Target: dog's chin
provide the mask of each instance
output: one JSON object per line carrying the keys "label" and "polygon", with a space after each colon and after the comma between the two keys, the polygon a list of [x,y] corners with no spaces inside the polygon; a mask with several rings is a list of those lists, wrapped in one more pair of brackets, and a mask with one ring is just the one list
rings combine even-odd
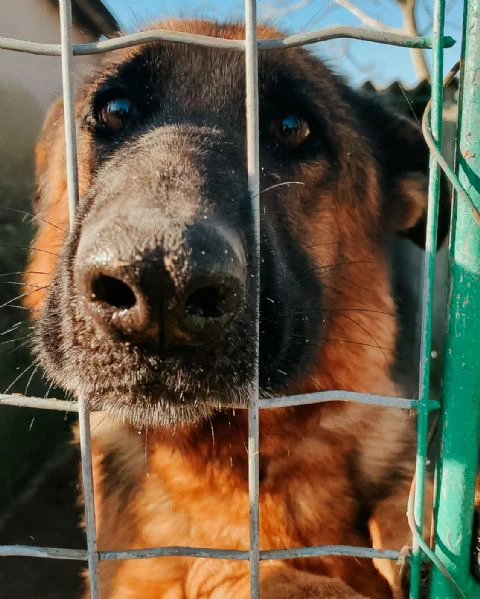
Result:
{"label": "dog's chin", "polygon": [[128,422],[140,430],[160,427],[173,429],[179,426],[196,425],[210,418],[216,413],[224,410],[247,407],[251,391],[250,387],[246,388],[225,389],[214,393],[206,391],[203,393],[199,391],[193,392],[183,389],[173,391],[160,385],[150,385],[124,389],[107,389],[94,395],[80,392],[91,411],[102,411]]}

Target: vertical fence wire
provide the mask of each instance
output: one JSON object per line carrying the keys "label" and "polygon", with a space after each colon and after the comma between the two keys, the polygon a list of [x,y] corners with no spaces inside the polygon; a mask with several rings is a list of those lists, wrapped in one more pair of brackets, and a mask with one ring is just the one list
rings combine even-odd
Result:
{"label": "vertical fence wire", "polygon": [[72,27],[72,17],[71,0],[59,0],[61,35],[61,57],[63,100],[66,158],[67,189],[70,224],[70,229],[72,229],[74,221],[76,208],[78,201],[78,172],[76,144],[75,104],[73,74],[73,50]]}
{"label": "vertical fence wire", "polygon": [[[65,139],[67,185],[70,231],[73,227],[79,195],[78,184],[78,172],[76,138],[75,99],[74,95],[73,62],[72,15],[71,0],[59,0],[61,35],[61,57]],[[90,434],[89,412],[83,399],[79,397],[79,424],[82,478],[85,506],[85,524],[87,540],[88,566],[90,581],[90,593],[92,599],[100,599],[100,595],[98,571],[98,557],[96,539],[96,531],[93,489],[93,479]]]}
{"label": "vertical fence wire", "polygon": [[95,507],[94,503],[93,480],[89,412],[84,402],[81,398],[79,401],[79,425],[82,475],[82,481],[84,496],[85,525],[87,540],[88,566],[90,585],[90,591],[91,599],[100,599],[99,566],[96,537]]}
{"label": "vertical fence wire", "polygon": [[[426,469],[428,446],[428,432],[430,389],[433,298],[437,239],[437,226],[440,190],[440,169],[436,161],[430,156],[430,170],[428,196],[428,203],[423,280],[419,391],[419,401],[417,423],[417,441],[414,508],[415,522],[420,534],[423,535],[425,501]],[[441,143],[442,131],[443,101],[443,38],[445,7],[445,0],[435,0],[432,42],[433,46],[431,95],[432,99],[431,130],[435,141]],[[420,591],[421,567],[423,556],[420,546],[414,536],[411,568],[410,591],[410,599],[418,599]]]}
{"label": "vertical fence wire", "polygon": [[255,242],[255,262],[254,269],[256,298],[254,347],[255,351],[255,363],[253,377],[252,393],[248,411],[248,474],[250,518],[250,581],[251,599],[257,599],[260,595],[259,513],[259,350],[260,328],[260,179],[259,152],[259,107],[257,27],[256,0],[245,0],[245,49],[246,95],[247,153],[247,167],[249,187],[251,195]]}

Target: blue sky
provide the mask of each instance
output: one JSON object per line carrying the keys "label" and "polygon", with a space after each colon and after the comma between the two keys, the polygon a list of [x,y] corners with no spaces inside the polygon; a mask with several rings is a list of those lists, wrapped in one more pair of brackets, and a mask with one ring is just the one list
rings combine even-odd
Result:
{"label": "blue sky", "polygon": [[[407,85],[415,84],[415,78],[408,50],[364,42],[332,41],[316,45],[313,49],[329,63],[336,71],[348,76],[351,82],[358,84],[367,79],[372,79],[382,86],[394,79],[399,79]],[[104,0],[126,30],[136,29],[146,22],[162,16],[203,16],[211,18],[237,20],[243,18],[243,0]],[[360,25],[358,19],[347,11],[335,4],[333,0],[257,0],[259,17],[271,19],[277,25],[291,32],[308,31],[331,25]],[[390,26],[397,27],[401,25],[401,13],[393,0],[353,0],[363,11]],[[454,63],[459,53],[463,2],[459,0],[447,0],[446,32],[458,40],[456,48],[445,51],[445,67],[447,71]],[[418,2],[417,21],[422,32],[429,32],[433,0],[422,0]],[[288,10],[297,7],[294,11]]]}

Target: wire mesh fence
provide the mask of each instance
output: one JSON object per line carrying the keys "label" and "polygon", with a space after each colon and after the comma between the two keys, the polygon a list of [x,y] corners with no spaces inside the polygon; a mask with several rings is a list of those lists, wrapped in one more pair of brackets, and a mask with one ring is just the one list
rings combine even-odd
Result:
{"label": "wire mesh fence", "polygon": [[[160,30],[129,34],[94,43],[74,44],[72,40],[71,0],[60,0],[61,44],[50,44],[0,37],[0,49],[61,57],[69,212],[73,224],[78,197],[74,105],[73,56],[96,54],[161,40],[245,52],[246,71],[247,165],[255,228],[257,285],[256,330],[259,331],[260,207],[258,52],[310,44],[332,39],[349,38],[413,48],[424,48],[433,50],[432,98],[423,120],[424,135],[431,151],[429,198],[423,289],[419,399],[381,396],[337,390],[270,399],[259,397],[259,334],[256,343],[255,391],[248,407],[248,449],[250,520],[250,550],[244,551],[175,546],[119,551],[97,551],[90,440],[89,414],[82,397],[73,402],[16,395],[0,395],[0,404],[19,407],[78,412],[87,541],[87,550],[28,546],[0,546],[0,556],[25,556],[63,560],[80,560],[88,562],[91,598],[98,599],[101,595],[98,566],[101,560],[141,559],[164,556],[181,556],[250,561],[251,598],[260,597],[259,569],[261,561],[335,555],[396,560],[401,556],[400,550],[384,550],[338,545],[260,551],[259,543],[259,410],[332,401],[350,401],[417,411],[417,450],[415,482],[408,511],[413,540],[410,598],[418,598],[422,561],[431,560],[435,565],[429,597],[480,597],[480,588],[469,574],[469,558],[480,410],[480,387],[476,373],[480,329],[475,314],[480,307],[479,255],[480,197],[480,78],[477,73],[480,62],[480,6],[476,0],[466,0],[462,62],[462,79],[457,174],[447,163],[441,153],[442,124],[443,50],[456,42],[444,34],[445,0],[435,0],[433,35],[413,38],[393,33],[352,27],[336,27],[274,39],[256,39],[256,0],[245,0],[245,40],[232,40]],[[429,398],[433,291],[440,176],[442,169],[455,190],[451,250],[453,268],[451,286],[447,360],[444,373],[445,387],[441,403]],[[441,414],[441,452],[437,474],[438,498],[436,504],[435,548],[430,548],[422,537],[428,437],[428,416],[434,410]],[[456,499],[448,490],[453,488],[458,491]]]}

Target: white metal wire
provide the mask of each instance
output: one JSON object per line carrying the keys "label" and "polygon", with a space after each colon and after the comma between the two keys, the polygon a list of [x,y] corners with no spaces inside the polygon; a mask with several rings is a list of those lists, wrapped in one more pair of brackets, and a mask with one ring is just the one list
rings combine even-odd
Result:
{"label": "white metal wire", "polygon": [[0,394],[0,405],[7,405],[16,407],[38,409],[54,410],[68,412],[78,412],[78,401],[68,401],[49,398],[27,397],[22,395],[10,394]]}
{"label": "white metal wire", "polygon": [[[292,407],[300,405],[323,403],[331,401],[346,401],[372,405],[411,410],[416,412],[419,402],[415,399],[402,398],[340,390],[333,390],[288,396],[263,398],[259,399],[259,409]],[[48,399],[8,394],[0,394],[0,405],[7,405],[26,408],[45,409],[69,412],[78,412],[79,402],[54,399]],[[440,405],[437,400],[430,400],[428,406],[430,411],[439,409]]]}
{"label": "white metal wire", "polygon": [[255,249],[254,279],[255,283],[255,329],[253,342],[255,355],[253,378],[253,387],[248,412],[248,474],[250,521],[250,595],[252,599],[258,599],[260,595],[259,503],[259,459],[260,455],[259,438],[259,348],[260,326],[260,198],[259,115],[258,64],[257,27],[256,0],[245,0],[245,50],[246,98],[247,170],[252,206]]}
{"label": "white metal wire", "polygon": [[88,566],[90,585],[90,589],[91,599],[100,599],[99,564],[99,558],[97,550],[95,512],[93,478],[89,412],[82,398],[79,402],[79,424],[82,480],[84,499],[85,525],[87,540]]}
{"label": "white metal wire", "polygon": [[[149,548],[121,551],[98,551],[98,557],[102,561],[133,559],[148,559],[168,556],[191,557],[214,559],[246,561],[250,560],[250,551],[230,550],[181,546],[164,546],[166,547]],[[370,548],[342,545],[326,545],[322,546],[301,547],[273,550],[259,551],[259,561],[291,559],[324,556],[348,556],[369,559],[375,558],[391,560],[397,560],[400,556],[400,552],[396,550],[378,550]],[[50,559],[88,561],[88,550],[40,547],[20,545],[6,545],[0,547],[0,556],[19,557],[33,557]]]}
{"label": "white metal wire", "polygon": [[[73,73],[73,44],[71,0],[59,0],[61,33],[61,53],[65,140],[67,185],[70,230],[72,230],[75,222],[75,214],[79,196],[76,136],[75,101]],[[89,412],[84,400],[81,396],[78,405],[82,483],[84,495],[85,526],[87,541],[88,565],[91,599],[100,599],[100,589],[98,569],[98,557],[96,539],[95,510],[90,432],[90,425]]]}
{"label": "white metal wire", "polygon": [[[0,394],[0,404],[28,408],[37,408],[79,413],[82,471],[85,505],[87,550],[15,545],[0,546],[0,556],[25,556],[41,558],[88,561],[91,599],[100,599],[98,560],[144,559],[163,556],[189,556],[201,558],[248,560],[250,565],[251,597],[257,599],[260,592],[259,561],[333,555],[396,560],[401,556],[398,551],[345,546],[328,546],[293,548],[260,552],[259,543],[259,408],[285,407],[331,401],[350,401],[413,410],[418,408],[418,400],[335,390],[280,398],[259,398],[259,302],[260,276],[260,220],[258,60],[258,49],[271,50],[303,45],[337,38],[353,38],[386,44],[410,47],[431,48],[431,40],[427,37],[410,38],[402,35],[353,27],[337,27],[289,36],[281,39],[256,40],[256,0],[245,0],[245,40],[229,40],[199,35],[157,30],[126,35],[113,39],[85,44],[72,44],[71,0],[59,0],[61,24],[61,44],[47,44],[0,37],[0,49],[44,55],[61,56],[65,127],[66,156],[70,225],[73,225],[78,196],[78,189],[75,120],[75,102],[73,84],[73,56],[95,54],[160,40],[241,51],[245,52],[248,180],[252,198],[256,252],[255,272],[257,295],[255,341],[256,359],[248,421],[250,529],[250,551],[240,551],[193,547],[161,547],[122,551],[97,551],[91,456],[89,416],[84,401],[69,401]],[[439,402],[429,401],[429,409],[438,409]],[[445,38],[445,47],[455,42],[450,38]]]}
{"label": "white metal wire", "polygon": [[[414,48],[432,48],[431,38],[427,36],[412,37],[384,31],[378,31],[357,27],[347,27],[339,26],[319,29],[313,32],[303,33],[275,39],[258,40],[257,45],[260,50],[271,50],[306,45],[334,39],[355,39],[384,44]],[[193,45],[244,51],[246,46],[243,40],[231,40],[195,34],[184,33],[162,30],[152,30],[145,32],[140,32],[123,35],[116,38],[94,42],[73,45],[73,56],[97,54],[161,40],[183,43],[187,43]],[[0,36],[0,48],[2,49],[41,55],[61,56],[61,44],[42,43],[16,39]],[[445,36],[445,47],[451,47],[454,43],[453,38]]]}
{"label": "white metal wire", "polygon": [[59,0],[61,35],[61,63],[65,138],[66,160],[67,190],[68,197],[69,219],[70,230],[72,229],[75,217],[75,213],[79,195],[78,188],[78,172],[76,142],[75,103],[73,75],[73,49],[71,0]]}

